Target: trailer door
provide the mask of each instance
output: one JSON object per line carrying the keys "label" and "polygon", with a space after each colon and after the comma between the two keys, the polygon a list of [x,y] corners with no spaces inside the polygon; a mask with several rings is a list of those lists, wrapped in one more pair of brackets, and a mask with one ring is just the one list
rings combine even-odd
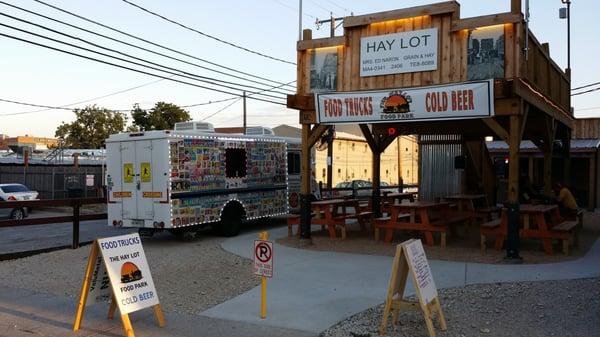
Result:
{"label": "trailer door", "polygon": [[123,219],[138,219],[137,204],[137,194],[138,194],[136,174],[136,147],[134,141],[120,142],[121,162],[122,186],[121,190],[123,195],[122,202],[122,213]]}
{"label": "trailer door", "polygon": [[135,152],[137,175],[136,173],[137,183],[136,203],[137,211],[137,219],[151,220],[154,216],[153,205],[153,199],[151,195],[144,195],[144,193],[155,191],[153,187],[153,178],[154,174],[152,164],[152,140],[140,140],[135,142]]}

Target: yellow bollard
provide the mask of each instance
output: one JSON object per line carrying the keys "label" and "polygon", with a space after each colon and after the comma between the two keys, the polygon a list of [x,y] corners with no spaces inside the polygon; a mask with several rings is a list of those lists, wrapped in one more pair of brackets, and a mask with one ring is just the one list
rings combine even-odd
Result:
{"label": "yellow bollard", "polygon": [[[260,315],[261,319],[265,319],[267,314],[266,295],[267,282],[267,278],[263,275],[261,278],[261,308]],[[259,239],[262,240],[268,240],[269,236],[268,232],[264,231],[259,234]]]}

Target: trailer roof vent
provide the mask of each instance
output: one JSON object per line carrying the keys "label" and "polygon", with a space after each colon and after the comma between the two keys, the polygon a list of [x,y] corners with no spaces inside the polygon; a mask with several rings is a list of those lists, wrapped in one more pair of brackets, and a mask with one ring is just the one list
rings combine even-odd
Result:
{"label": "trailer roof vent", "polygon": [[246,130],[246,135],[274,135],[274,133],[272,129],[265,127],[247,127]]}
{"label": "trailer roof vent", "polygon": [[214,133],[214,128],[213,124],[205,122],[200,122],[192,121],[190,122],[179,122],[175,124],[175,131],[194,131],[204,133]]}

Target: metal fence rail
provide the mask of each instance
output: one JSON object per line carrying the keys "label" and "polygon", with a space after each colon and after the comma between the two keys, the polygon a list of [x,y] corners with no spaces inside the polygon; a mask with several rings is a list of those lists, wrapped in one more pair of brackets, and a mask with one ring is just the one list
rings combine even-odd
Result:
{"label": "metal fence rail", "polygon": [[102,187],[103,177],[103,171],[101,166],[81,166],[77,167],[71,166],[37,166],[11,165],[0,165],[0,183],[19,183],[25,185],[31,189],[37,191],[40,199],[60,199],[69,197],[69,192],[76,191],[81,193],[77,196],[86,198],[98,196]]}
{"label": "metal fence rail", "polygon": [[102,204],[106,203],[106,198],[79,198],[77,199],[36,200],[26,201],[12,201],[0,202],[0,208],[35,208],[53,206],[67,206],[72,207],[73,211],[72,216],[57,216],[51,217],[16,220],[4,220],[0,221],[0,228],[7,227],[25,226],[45,224],[49,224],[71,222],[73,223],[73,233],[72,248],[75,249],[79,247],[79,233],[80,221],[88,220],[107,219],[107,213],[87,214],[81,216],[80,211],[81,205]]}

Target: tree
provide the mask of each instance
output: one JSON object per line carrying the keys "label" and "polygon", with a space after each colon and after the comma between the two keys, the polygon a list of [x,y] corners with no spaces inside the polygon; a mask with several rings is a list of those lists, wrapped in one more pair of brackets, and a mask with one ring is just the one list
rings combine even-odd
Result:
{"label": "tree", "polygon": [[73,109],[76,116],[75,122],[67,123],[63,122],[57,129],[55,133],[55,137],[60,137],[65,139],[65,146],[72,148],[81,148],[96,149],[104,146],[105,140],[109,135],[121,132],[125,129],[127,118],[125,114],[113,111],[93,105],[80,109]]}
{"label": "tree", "polygon": [[133,129],[150,130],[172,130],[176,122],[182,122],[191,120],[189,113],[185,110],[174,104],[162,102],[157,102],[153,108],[148,111],[140,108],[138,104],[135,104],[132,113],[133,125]]}

